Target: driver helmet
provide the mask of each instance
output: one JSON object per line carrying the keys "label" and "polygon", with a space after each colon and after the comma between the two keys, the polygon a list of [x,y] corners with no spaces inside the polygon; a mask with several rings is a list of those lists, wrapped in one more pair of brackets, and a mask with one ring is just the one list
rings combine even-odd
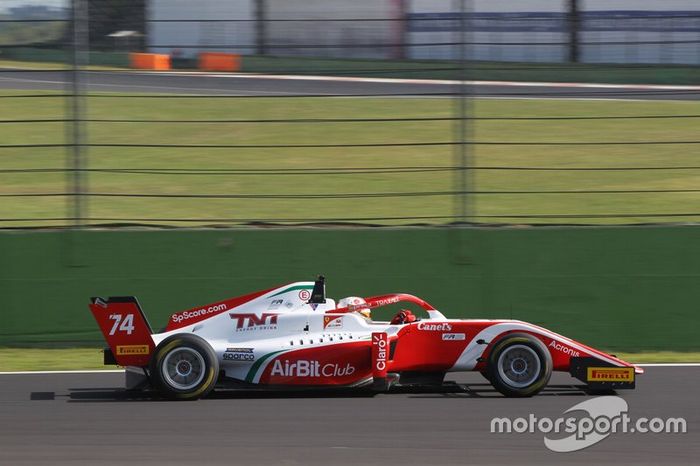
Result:
{"label": "driver helmet", "polygon": [[357,312],[365,318],[371,320],[371,311],[369,307],[364,299],[360,297],[355,297],[353,296],[351,297],[342,298],[338,303],[338,308],[342,308],[347,307],[350,312]]}

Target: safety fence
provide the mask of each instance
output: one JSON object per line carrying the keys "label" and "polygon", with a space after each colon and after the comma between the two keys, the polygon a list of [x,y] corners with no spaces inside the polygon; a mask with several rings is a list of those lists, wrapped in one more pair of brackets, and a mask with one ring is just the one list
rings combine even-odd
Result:
{"label": "safety fence", "polygon": [[[475,12],[471,1],[456,1],[452,11],[433,14],[412,13],[383,18],[377,10],[371,16],[301,17],[276,18],[252,8],[247,17],[217,17],[214,11],[202,9],[205,18],[161,16],[176,12],[153,3],[150,16],[142,13],[145,38],[122,30],[90,52],[92,39],[104,33],[90,25],[91,15],[99,15],[99,3],[75,0],[73,10],[61,10],[56,18],[0,16],[0,38],[5,25],[63,24],[63,29],[40,44],[28,40],[0,45],[1,59],[28,48],[61,51],[68,66],[10,61],[0,71],[0,227],[76,227],[105,225],[212,226],[271,224],[567,224],[690,222],[700,221],[698,152],[699,86],[635,86],[527,85],[520,83],[474,83],[480,72],[547,72],[552,78],[582,69],[576,64],[508,63],[504,60],[528,61],[532,50],[554,46],[559,57],[575,60],[590,56],[590,47],[626,47],[640,51],[653,44],[672,57],[641,61],[672,61],[692,55],[700,40],[686,35],[698,35],[700,13],[684,11],[637,14],[603,13],[500,14]],[[241,53],[257,74],[198,73],[186,70],[151,73],[95,66],[94,55],[132,47],[167,53],[175,66],[187,66],[200,51]],[[647,71],[673,73],[656,65],[627,63],[605,69],[612,79]],[[620,23],[619,31],[645,31],[644,36],[602,41],[591,35]],[[347,24],[346,34],[309,37],[309,24]],[[550,33],[548,41],[532,40],[532,34]],[[506,29],[520,38],[504,40]],[[419,80],[439,75],[447,79]],[[326,57],[309,63],[309,57]]]}

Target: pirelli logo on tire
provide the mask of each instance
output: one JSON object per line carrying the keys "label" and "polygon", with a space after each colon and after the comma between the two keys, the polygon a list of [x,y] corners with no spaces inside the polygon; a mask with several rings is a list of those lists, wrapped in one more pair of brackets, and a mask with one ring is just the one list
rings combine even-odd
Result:
{"label": "pirelli logo on tire", "polygon": [[587,367],[587,381],[592,382],[634,382],[635,373],[634,372],[634,368],[630,367]]}
{"label": "pirelli logo on tire", "polygon": [[150,353],[150,349],[148,345],[116,345],[116,355],[119,356],[143,355],[147,355]]}

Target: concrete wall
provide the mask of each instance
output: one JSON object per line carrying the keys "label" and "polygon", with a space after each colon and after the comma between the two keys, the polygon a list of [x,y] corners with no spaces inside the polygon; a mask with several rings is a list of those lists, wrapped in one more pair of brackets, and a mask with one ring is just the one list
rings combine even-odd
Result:
{"label": "concrete wall", "polygon": [[[581,45],[581,61],[616,63],[661,63],[700,64],[700,17],[691,18],[683,17],[687,12],[700,16],[700,2],[689,0],[658,1],[654,0],[585,0],[580,3],[582,23],[580,42],[603,42],[607,44]],[[568,57],[568,26],[565,16],[568,2],[561,0],[529,0],[516,2],[504,0],[475,0],[468,2],[471,12],[477,20],[470,26],[466,41],[479,44],[467,46],[466,57],[472,60],[554,62],[566,61]],[[448,0],[413,0],[410,11],[409,38],[412,43],[441,42],[457,42],[459,37],[455,3]],[[457,47],[416,47],[410,50],[410,57],[459,59]],[[600,15],[609,15],[613,13],[618,16],[613,19],[598,19]],[[639,41],[644,42],[666,41],[666,44],[634,44]],[[425,21],[433,14],[436,21]],[[669,18],[656,18],[665,13]],[[539,45],[514,45],[521,43]]]}
{"label": "concrete wall", "polygon": [[[147,22],[147,44],[150,52],[161,53],[172,53],[179,57],[196,57],[200,50],[211,51],[223,51],[232,53],[251,54],[254,50],[244,46],[255,45],[255,25],[252,21],[255,17],[255,0],[151,0],[147,5],[147,20],[186,20],[181,22]],[[219,20],[221,19],[244,21],[222,22],[192,21],[190,20]],[[217,45],[229,45],[224,48],[212,47]],[[160,45],[166,45],[169,47],[156,47]]]}
{"label": "concrete wall", "polygon": [[[403,40],[414,45],[403,52],[410,59],[457,59],[460,48],[454,45],[433,46],[424,44],[459,42],[459,1],[449,0],[308,0],[266,0],[267,17],[274,20],[266,25],[268,53],[274,55],[350,58],[397,58],[402,52],[393,45]],[[693,0],[586,0],[581,3],[582,31],[581,42],[607,42],[601,45],[581,45],[581,57],[584,62],[700,64],[700,18],[682,17],[687,11],[700,15],[700,2]],[[474,20],[469,26],[467,41],[477,44],[467,46],[466,57],[473,60],[506,61],[558,62],[567,60],[569,35],[566,16],[568,0],[467,0],[466,4]],[[199,47],[176,50],[180,56],[195,56],[199,50],[221,50],[253,55],[257,41],[254,19],[256,0],[200,0],[196,2],[181,0],[151,0],[148,19],[241,19],[250,21],[223,23],[150,23],[148,41],[153,51],[168,52],[178,48],[159,48],[154,45],[193,45]],[[635,41],[671,41],[665,44],[634,44]],[[597,15],[616,12],[616,19],[602,19]],[[398,21],[403,7],[408,16],[408,22]],[[681,17],[657,18],[648,16],[664,14]],[[363,18],[367,21],[331,21]],[[215,45],[227,45],[220,49]]]}

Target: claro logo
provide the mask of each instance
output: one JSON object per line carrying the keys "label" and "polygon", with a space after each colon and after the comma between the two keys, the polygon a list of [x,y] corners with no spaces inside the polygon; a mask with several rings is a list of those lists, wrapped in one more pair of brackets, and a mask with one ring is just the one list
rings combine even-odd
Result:
{"label": "claro logo", "polygon": [[261,330],[269,330],[277,328],[277,322],[278,314],[274,313],[262,313],[260,317],[253,313],[233,313],[229,314],[231,319],[236,320],[236,331]]}
{"label": "claro logo", "polygon": [[382,372],[386,370],[387,352],[387,345],[388,347],[387,337],[385,333],[374,333],[372,336],[372,345],[377,348],[372,348],[376,355],[374,365],[375,363],[375,371]]}
{"label": "claro logo", "polygon": [[452,329],[451,325],[445,322],[441,323],[432,323],[420,322],[417,326],[417,330],[428,331],[451,331]]}
{"label": "claro logo", "polygon": [[299,360],[292,362],[285,360],[275,360],[270,376],[299,377],[339,377],[352,375],[356,371],[355,367],[348,363],[343,366],[336,363],[330,363],[322,365],[317,361]]}

